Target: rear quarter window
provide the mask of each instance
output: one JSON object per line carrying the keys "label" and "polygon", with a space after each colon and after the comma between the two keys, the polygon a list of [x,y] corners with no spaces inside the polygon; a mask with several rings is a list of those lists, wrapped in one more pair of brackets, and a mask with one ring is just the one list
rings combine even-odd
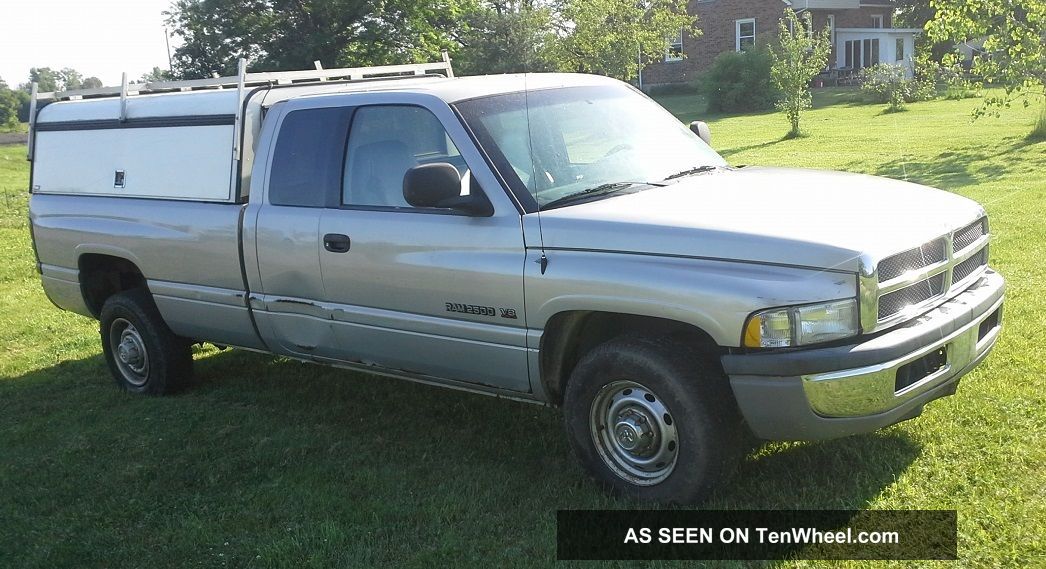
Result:
{"label": "rear quarter window", "polygon": [[292,111],[283,120],[278,136],[269,177],[269,202],[274,205],[309,207],[324,207],[331,198],[335,199],[340,194],[344,159],[349,123],[352,113],[352,108],[335,107]]}

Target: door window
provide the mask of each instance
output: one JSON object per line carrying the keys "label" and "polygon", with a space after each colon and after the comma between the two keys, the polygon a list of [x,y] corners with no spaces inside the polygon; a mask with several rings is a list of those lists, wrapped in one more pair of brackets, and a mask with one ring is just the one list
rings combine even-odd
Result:
{"label": "door window", "polygon": [[345,155],[341,205],[410,208],[403,196],[403,177],[409,169],[422,164],[445,162],[454,165],[462,177],[467,169],[463,158],[451,140],[437,117],[422,107],[402,105],[364,106],[357,110],[353,119]]}

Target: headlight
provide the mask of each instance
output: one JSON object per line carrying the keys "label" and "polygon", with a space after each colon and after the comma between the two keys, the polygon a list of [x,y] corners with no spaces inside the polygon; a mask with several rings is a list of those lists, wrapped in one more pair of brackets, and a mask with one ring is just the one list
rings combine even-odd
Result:
{"label": "headlight", "polygon": [[854,336],[858,334],[858,312],[856,298],[826,303],[773,309],[759,312],[750,316],[745,326],[744,346],[754,348],[773,348],[817,344]]}

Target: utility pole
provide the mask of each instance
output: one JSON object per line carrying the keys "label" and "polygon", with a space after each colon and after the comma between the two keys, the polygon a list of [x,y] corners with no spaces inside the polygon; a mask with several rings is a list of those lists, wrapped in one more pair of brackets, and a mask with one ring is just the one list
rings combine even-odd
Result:
{"label": "utility pole", "polygon": [[173,73],[172,59],[169,40],[169,35],[167,27],[164,27],[166,47],[169,67],[169,72]]}

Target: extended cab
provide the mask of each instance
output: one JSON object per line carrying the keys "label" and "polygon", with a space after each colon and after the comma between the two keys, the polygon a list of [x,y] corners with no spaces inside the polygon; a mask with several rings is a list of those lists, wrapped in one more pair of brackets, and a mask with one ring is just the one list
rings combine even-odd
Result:
{"label": "extended cab", "polygon": [[454,78],[448,61],[431,65],[261,74],[232,77],[33,96],[31,230],[44,289],[56,306],[99,320],[103,351],[118,385],[129,391],[161,395],[186,384],[192,372],[191,344],[209,342],[561,407],[571,445],[592,476],[612,490],[652,501],[696,501],[731,470],[746,429],[763,439],[814,440],[867,432],[917,416],[927,402],[954,393],[959,379],[989,353],[1001,329],[1004,280],[988,267],[989,225],[984,209],[966,198],[913,184],[861,175],[773,168],[732,167],[709,146],[705,125],[685,126],[636,89],[615,80],[586,75],[548,74]]}

